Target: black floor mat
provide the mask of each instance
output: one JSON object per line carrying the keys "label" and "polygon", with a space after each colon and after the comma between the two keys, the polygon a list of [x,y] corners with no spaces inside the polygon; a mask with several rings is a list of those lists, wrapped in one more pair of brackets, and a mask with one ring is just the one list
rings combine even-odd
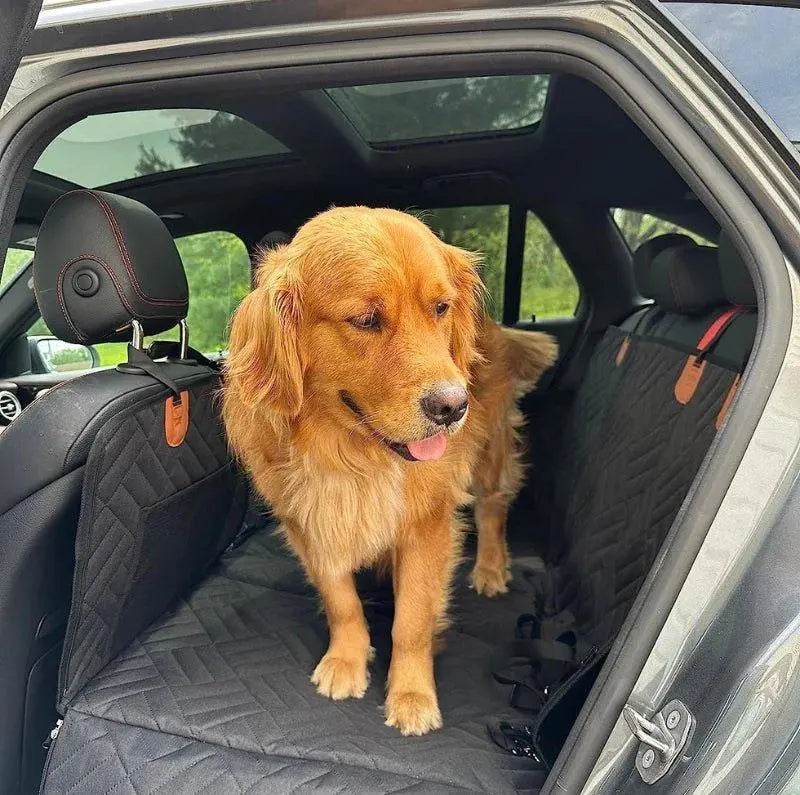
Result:
{"label": "black floor mat", "polygon": [[317,695],[308,678],[327,645],[327,631],[316,595],[305,582],[295,562],[271,531],[262,531],[222,558],[209,577],[187,598],[96,676],[74,702],[50,760],[45,792],[83,791],[148,792],[160,786],[181,792],[202,785],[219,792],[254,791],[447,791],[451,788],[490,792],[537,791],[545,776],[530,760],[514,757],[498,749],[487,735],[486,722],[508,714],[508,690],[493,681],[489,669],[492,648],[511,639],[517,615],[532,608],[538,560],[518,556],[511,593],[494,601],[480,597],[465,587],[466,566],[460,573],[452,608],[453,624],[435,666],[444,729],[421,738],[407,738],[385,725],[381,708],[390,652],[391,606],[390,587],[364,579],[359,583],[376,652],[370,685],[364,699],[335,702]]}

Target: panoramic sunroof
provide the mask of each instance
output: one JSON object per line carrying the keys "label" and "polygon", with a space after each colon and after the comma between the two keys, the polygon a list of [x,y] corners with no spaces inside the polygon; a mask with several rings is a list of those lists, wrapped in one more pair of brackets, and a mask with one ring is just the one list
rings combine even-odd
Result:
{"label": "panoramic sunroof", "polygon": [[527,75],[523,76],[495,76],[429,80],[328,89],[327,94],[347,117],[364,139],[373,144],[521,129],[540,121],[544,109],[549,79],[547,75]]}
{"label": "panoramic sunroof", "polygon": [[256,126],[232,114],[212,110],[190,109],[159,109],[98,114],[88,117],[71,126],[54,139],[40,157],[34,169],[86,187],[97,187],[146,175],[177,170],[194,166],[233,161],[245,158],[274,155],[289,152],[283,144]]}

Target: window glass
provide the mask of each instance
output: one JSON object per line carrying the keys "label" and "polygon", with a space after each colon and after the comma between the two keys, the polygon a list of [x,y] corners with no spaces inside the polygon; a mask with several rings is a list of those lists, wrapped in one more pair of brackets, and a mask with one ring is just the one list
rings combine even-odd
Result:
{"label": "window glass", "polygon": [[195,166],[284,153],[288,151],[280,142],[255,125],[231,114],[213,110],[191,109],[159,109],[121,112],[92,115],[70,126],[51,142],[37,161],[34,169],[85,187],[98,187],[137,177]]}
{"label": "window glass", "polygon": [[420,218],[442,239],[448,243],[481,254],[483,258],[482,276],[487,292],[487,310],[494,320],[502,320],[504,279],[508,230],[508,207],[503,205],[432,209],[419,213]]}
{"label": "window glass", "polygon": [[[249,256],[245,245],[237,236],[228,232],[214,231],[178,238],[175,242],[186,270],[190,296],[190,307],[187,319],[190,346],[206,354],[216,354],[226,350],[229,320],[235,308],[250,289],[251,268]],[[127,343],[102,343],[95,346],[100,358],[100,366],[114,365],[127,360]],[[29,335],[51,335],[41,318],[29,331]],[[156,336],[158,339],[179,340],[177,328]]]}
{"label": "window glass", "polygon": [[626,209],[614,208],[612,212],[615,221],[631,251],[635,251],[641,244],[655,237],[669,233],[680,233],[690,237],[701,245],[715,245],[714,242],[690,230],[671,222],[646,213]]}
{"label": "window glass", "polygon": [[800,58],[797,53],[800,40],[800,9],[765,5],[752,5],[721,3],[666,3],[666,7],[705,45],[734,76],[793,142],[800,142]]}
{"label": "window glass", "polygon": [[542,117],[549,80],[547,75],[517,75],[442,79],[359,86],[330,89],[326,92],[366,141],[375,143],[520,129],[538,122]]}
{"label": "window glass", "polygon": [[526,220],[525,241],[519,317],[520,321],[556,317],[574,316],[579,302],[580,290],[576,280],[563,255],[547,229],[538,217],[528,211]]}
{"label": "window glass", "polygon": [[7,286],[21,269],[30,262],[33,257],[33,252],[29,250],[11,247],[9,247],[6,252],[2,272],[0,275],[0,294],[4,291]]}

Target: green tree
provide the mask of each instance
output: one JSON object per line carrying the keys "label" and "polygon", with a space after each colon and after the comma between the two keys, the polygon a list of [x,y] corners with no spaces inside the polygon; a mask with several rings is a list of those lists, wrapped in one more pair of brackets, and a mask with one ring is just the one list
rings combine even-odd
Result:
{"label": "green tree", "polygon": [[369,141],[402,140],[422,137],[457,135],[466,132],[479,132],[520,128],[534,123],[541,118],[546,98],[549,79],[547,75],[519,75],[419,81],[389,85],[365,86],[354,89],[330,89],[329,94]]}
{"label": "green tree", "polygon": [[519,320],[526,320],[573,315],[579,299],[579,288],[574,276],[563,255],[545,226],[534,214],[529,212],[526,219],[526,226]]}
{"label": "green tree", "polygon": [[487,293],[486,301],[489,314],[498,321],[502,319],[504,282],[508,221],[508,207],[500,205],[430,209],[415,213],[444,241],[482,255],[481,274]]}
{"label": "green tree", "polygon": [[612,211],[614,219],[631,251],[635,251],[641,244],[657,236],[669,233],[680,233],[688,236],[701,245],[713,245],[713,243],[702,236],[678,225],[647,213],[626,209],[617,208]]}
{"label": "green tree", "polygon": [[33,252],[26,250],[11,247],[7,249],[0,277],[0,291],[2,291],[19,271],[30,262],[33,256]]}

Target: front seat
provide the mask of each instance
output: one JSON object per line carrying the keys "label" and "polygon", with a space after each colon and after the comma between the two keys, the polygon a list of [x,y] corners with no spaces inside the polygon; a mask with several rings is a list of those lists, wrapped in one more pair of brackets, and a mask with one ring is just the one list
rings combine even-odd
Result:
{"label": "front seat", "polygon": [[[97,371],[61,383],[34,401],[0,436],[0,652],[0,780],[3,791],[37,791],[45,752],[43,745],[56,720],[57,678],[73,584],[76,534],[84,491],[87,487],[87,460],[100,432],[115,418],[141,405],[152,405],[153,416],[170,437],[166,414],[171,392],[204,389],[209,395],[218,389],[218,375],[209,368],[188,360],[153,362],[140,351],[130,351],[135,364]],[[182,262],[168,230],[154,213],[136,201],[99,191],[79,190],[61,196],[50,208],[40,228],[33,266],[35,295],[43,318],[55,335],[66,341],[85,344],[128,340],[162,332],[184,321],[188,308],[188,288]],[[204,415],[188,405],[193,414],[188,433],[198,432],[195,423],[217,424],[205,432],[227,457],[221,426],[208,409]],[[159,481],[163,473],[130,472],[130,479]],[[128,474],[123,468],[119,476],[122,485],[135,493],[136,483],[123,483]]]}

